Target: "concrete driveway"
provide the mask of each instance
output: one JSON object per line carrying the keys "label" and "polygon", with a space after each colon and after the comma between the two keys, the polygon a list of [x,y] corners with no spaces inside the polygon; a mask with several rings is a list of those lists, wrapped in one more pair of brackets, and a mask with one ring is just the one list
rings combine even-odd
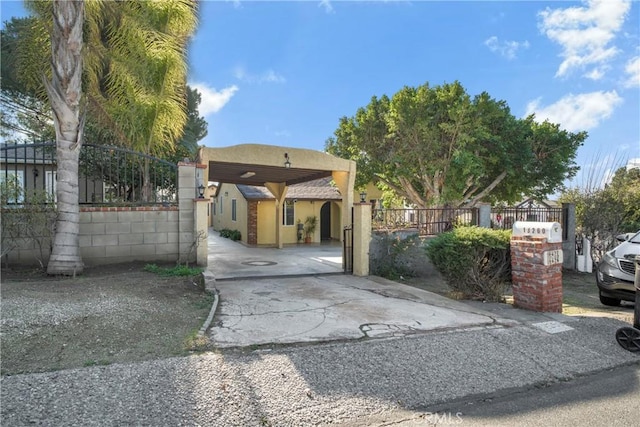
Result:
{"label": "concrete driveway", "polygon": [[218,290],[219,303],[208,334],[217,347],[239,347],[259,345],[341,340],[353,340],[365,338],[401,336],[426,332],[474,327],[497,327],[530,324],[567,330],[560,322],[572,322],[572,317],[554,313],[538,313],[517,309],[507,304],[455,301],[425,290],[373,276],[363,277],[342,274],[342,248],[340,244],[310,245],[299,245],[282,249],[268,248],[250,248],[219,236],[217,232],[210,231],[208,269],[210,273],[206,288]]}
{"label": "concrete driveway", "polygon": [[490,325],[495,322],[490,313],[472,309],[465,305],[426,291],[376,277],[363,278],[346,275],[323,275],[325,276],[285,277],[215,282],[220,301],[213,324],[209,331],[210,337],[218,347],[236,347],[256,345],[339,340],[399,336],[428,331],[465,327]]}
{"label": "concrete driveway", "polygon": [[319,244],[303,244],[286,247],[282,249],[263,247],[249,247],[229,239],[220,237],[219,233],[210,229],[208,239],[208,270],[212,273],[216,280],[224,280],[246,278],[288,276],[315,274],[342,273],[342,244],[338,242],[331,242]]}

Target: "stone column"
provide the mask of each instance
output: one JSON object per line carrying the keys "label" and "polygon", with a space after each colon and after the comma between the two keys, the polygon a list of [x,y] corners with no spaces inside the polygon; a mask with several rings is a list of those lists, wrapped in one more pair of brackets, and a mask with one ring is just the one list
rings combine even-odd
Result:
{"label": "stone column", "polygon": [[521,308],[542,312],[562,312],[563,293],[562,288],[562,242],[549,243],[546,237],[525,235],[513,235],[510,242],[512,273],[512,282],[514,301],[514,305]]}
{"label": "stone column", "polygon": [[483,203],[478,205],[478,213],[479,217],[478,220],[478,226],[485,228],[491,228],[491,205],[489,204]]}
{"label": "stone column", "polygon": [[195,261],[198,266],[206,267],[208,262],[208,218],[207,213],[209,201],[205,198],[199,198],[194,200],[195,204],[194,215],[194,242],[196,246],[195,253]]}
{"label": "stone column", "polygon": [[362,203],[354,204],[353,245],[353,274],[356,276],[369,276],[369,251],[371,239],[371,204],[366,202]]}
{"label": "stone column", "polygon": [[196,199],[197,186],[196,179],[196,163],[178,162],[178,193],[179,225],[179,249],[178,247],[179,258],[178,262],[183,263],[195,261],[195,252],[192,250],[194,241],[194,231],[196,227],[195,219],[196,217],[194,200]]}
{"label": "stone column", "polygon": [[355,162],[351,162],[354,163],[350,167],[350,171],[332,171],[332,177],[342,197],[340,231],[340,240],[343,241],[343,230],[347,227],[351,225],[352,221],[350,208],[354,202],[354,191],[353,191],[355,183]]}

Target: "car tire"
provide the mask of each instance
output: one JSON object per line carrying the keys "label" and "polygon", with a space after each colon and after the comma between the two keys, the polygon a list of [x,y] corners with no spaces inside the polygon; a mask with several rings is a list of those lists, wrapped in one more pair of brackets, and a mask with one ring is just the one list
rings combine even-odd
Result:
{"label": "car tire", "polygon": [[621,302],[621,300],[619,299],[603,296],[601,292],[600,291],[599,296],[600,301],[603,305],[610,306],[619,306]]}

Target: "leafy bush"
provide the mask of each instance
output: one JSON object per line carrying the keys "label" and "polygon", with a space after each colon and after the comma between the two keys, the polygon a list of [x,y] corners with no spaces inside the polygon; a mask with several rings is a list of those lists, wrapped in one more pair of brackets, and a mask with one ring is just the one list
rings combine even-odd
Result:
{"label": "leafy bush", "polygon": [[8,175],[0,184],[0,208],[2,220],[0,224],[0,233],[2,240],[0,247],[0,258],[4,256],[23,244],[33,243],[38,251],[36,258],[41,267],[45,267],[45,262],[50,252],[53,238],[56,219],[58,214],[54,196],[45,190],[35,190],[25,191],[16,175]]}
{"label": "leafy bush", "polygon": [[239,230],[223,229],[222,228],[219,233],[221,237],[228,238],[234,241],[242,240],[241,239],[241,233]]}
{"label": "leafy bush", "polygon": [[403,277],[411,277],[415,276],[415,267],[417,263],[421,262],[420,258],[424,258],[424,252],[422,248],[422,242],[416,233],[404,238],[394,233],[383,233],[376,236],[375,248],[373,244],[370,264],[372,274],[393,280]]}
{"label": "leafy bush", "polygon": [[505,289],[511,280],[510,249],[509,243],[511,234],[510,230],[495,230],[473,226],[471,227],[460,227],[436,237],[427,243],[426,248],[427,255],[454,291],[461,293],[464,298],[479,299],[494,301],[502,301]]}

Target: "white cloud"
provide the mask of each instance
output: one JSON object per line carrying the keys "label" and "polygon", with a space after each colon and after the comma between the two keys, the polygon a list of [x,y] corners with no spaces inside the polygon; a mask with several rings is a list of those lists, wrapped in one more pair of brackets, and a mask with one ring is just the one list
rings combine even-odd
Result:
{"label": "white cloud", "polygon": [[189,83],[190,87],[197,89],[201,96],[201,103],[198,110],[201,115],[206,116],[210,114],[216,113],[222,109],[230,100],[232,97],[239,89],[236,85],[229,86],[217,92],[215,88],[208,87],[205,83]]}
{"label": "white cloud", "polygon": [[630,0],[589,0],[583,2],[586,7],[571,7],[564,9],[552,9],[548,8],[538,14],[541,19],[538,27],[548,38],[562,46],[561,58],[565,58],[556,72],[556,77],[561,77],[569,74],[575,69],[587,69],[585,76],[591,78],[595,76],[602,77],[605,69],[601,67],[612,60],[620,51],[617,47],[609,45],[622,26],[630,8]]}
{"label": "white cloud", "polygon": [[525,40],[524,42],[510,41],[504,41],[500,42],[496,36],[493,36],[483,42],[492,52],[497,53],[506,58],[511,60],[516,58],[516,54],[519,49],[525,49],[529,48],[529,42]]}
{"label": "white cloud", "polygon": [[334,10],[330,0],[321,0],[318,5],[318,7],[320,7],[324,8],[326,13],[334,13]]}
{"label": "white cloud", "polygon": [[628,76],[625,82],[625,87],[631,88],[636,87],[640,87],[640,55],[628,61],[625,67],[625,72]]}
{"label": "white cloud", "polygon": [[286,79],[281,75],[270,69],[267,70],[261,74],[252,74],[247,72],[242,66],[239,66],[234,69],[234,76],[239,80],[249,83],[285,83]]}
{"label": "white cloud", "polygon": [[553,104],[546,106],[540,106],[540,98],[528,103],[526,115],[535,113],[537,121],[541,122],[545,120],[558,124],[564,129],[571,132],[587,130],[598,126],[600,122],[611,116],[614,109],[624,101],[615,91],[605,92],[601,91],[576,95],[570,94],[562,98]]}

